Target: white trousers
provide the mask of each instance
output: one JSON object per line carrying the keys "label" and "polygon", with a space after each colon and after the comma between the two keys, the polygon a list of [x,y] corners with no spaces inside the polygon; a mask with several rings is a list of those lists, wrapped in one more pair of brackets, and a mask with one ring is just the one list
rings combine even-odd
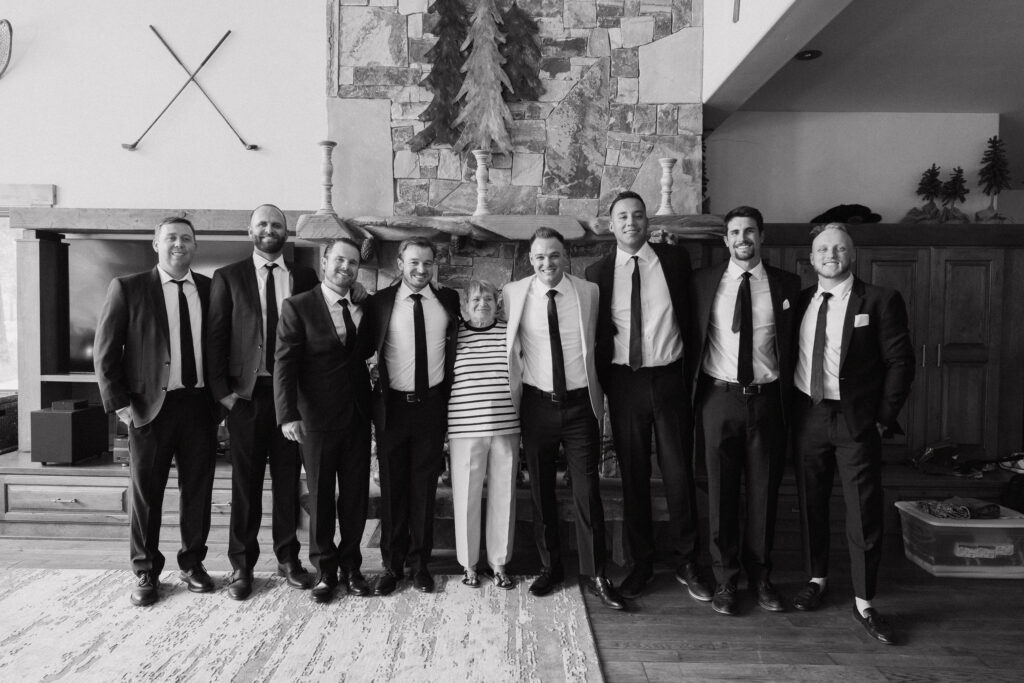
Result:
{"label": "white trousers", "polygon": [[510,560],[514,538],[516,473],[518,468],[520,433],[510,435],[452,438],[449,442],[457,559],[463,567],[475,569],[479,559],[483,485],[486,477],[487,489],[486,530],[486,549],[488,562],[492,570],[503,566]]}

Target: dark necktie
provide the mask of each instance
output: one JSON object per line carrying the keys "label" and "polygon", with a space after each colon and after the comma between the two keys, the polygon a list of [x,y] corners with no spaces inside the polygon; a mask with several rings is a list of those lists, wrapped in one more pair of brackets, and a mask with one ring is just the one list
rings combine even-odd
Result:
{"label": "dark necktie", "polygon": [[734,312],[732,331],[739,333],[739,346],[737,368],[737,382],[743,386],[749,386],[753,380],[753,332],[751,286],[750,284],[751,272],[745,272],[741,275],[743,279],[739,287]]}
{"label": "dark necktie", "polygon": [[824,291],[821,296],[821,302],[817,314],[812,356],[810,387],[812,402],[817,406],[824,398],[824,355],[826,336],[828,302],[832,294]]}
{"label": "dark necktie", "polygon": [[354,347],[356,338],[357,330],[350,312],[348,299],[340,299],[338,302],[342,309],[343,319],[345,330],[345,346],[350,349]]}
{"label": "dark necktie", "polygon": [[422,294],[415,293],[410,295],[414,302],[413,309],[415,344],[415,393],[421,400],[426,398],[426,394],[429,388],[429,384],[427,351],[425,323],[422,301]]}
{"label": "dark necktie", "polygon": [[641,295],[641,281],[638,257],[634,255],[632,259],[634,263],[632,275],[632,282],[630,307],[629,365],[634,372],[642,367],[643,329]]}
{"label": "dark necktie", "polygon": [[187,280],[172,280],[178,288],[179,332],[181,363],[181,383],[186,388],[195,388],[198,382],[190,316],[188,302],[183,287]]}
{"label": "dark necktie", "polygon": [[547,294],[549,300],[547,308],[550,347],[552,359],[553,393],[559,398],[563,398],[566,393],[566,383],[563,350],[560,335],[557,307],[555,300],[558,290],[550,289]]}
{"label": "dark necktie", "polygon": [[265,336],[266,368],[268,372],[273,372],[276,343],[276,331],[278,320],[278,311],[276,299],[276,288],[274,271],[277,266],[273,263],[266,264],[267,274],[265,291],[266,307],[266,325]]}

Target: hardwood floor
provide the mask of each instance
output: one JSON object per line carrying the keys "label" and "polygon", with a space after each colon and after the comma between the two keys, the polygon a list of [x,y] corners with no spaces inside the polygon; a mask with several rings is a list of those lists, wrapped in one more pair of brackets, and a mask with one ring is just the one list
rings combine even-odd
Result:
{"label": "hardwood floor", "polygon": [[[834,572],[824,604],[818,612],[767,613],[757,607],[751,591],[740,589],[741,615],[729,618],[713,612],[709,604],[693,601],[665,568],[649,586],[649,591],[624,613],[608,610],[587,594],[586,601],[606,681],[615,682],[748,680],[753,681],[1019,681],[1024,640],[1024,581],[934,578],[905,559],[895,538],[886,550],[877,607],[893,621],[902,637],[900,646],[885,646],[871,639],[852,618],[852,595],[843,557],[837,548]],[[127,559],[127,542],[120,540],[0,539],[0,569],[15,567],[123,568]],[[782,552],[778,558],[774,581],[785,597],[791,598],[803,583],[794,552]],[[213,543],[206,565],[211,572],[228,572],[225,546]],[[459,573],[452,551],[441,550],[432,566],[437,573]],[[365,548],[364,567],[369,574],[379,568],[379,550]],[[274,571],[274,559],[265,552],[256,570]],[[518,561],[515,569],[526,574],[536,569]],[[609,575],[618,582],[624,571],[612,566]],[[165,543],[172,550],[175,541],[169,537]],[[372,538],[372,522],[365,538]]]}

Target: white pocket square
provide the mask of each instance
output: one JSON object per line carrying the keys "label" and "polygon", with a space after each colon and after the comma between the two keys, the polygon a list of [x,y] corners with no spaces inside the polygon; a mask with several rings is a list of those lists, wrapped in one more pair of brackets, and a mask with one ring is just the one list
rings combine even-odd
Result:
{"label": "white pocket square", "polygon": [[782,303],[782,310],[788,310],[790,307],[790,303],[788,299],[784,299]]}
{"label": "white pocket square", "polygon": [[854,327],[860,327],[869,326],[870,322],[869,314],[855,314]]}

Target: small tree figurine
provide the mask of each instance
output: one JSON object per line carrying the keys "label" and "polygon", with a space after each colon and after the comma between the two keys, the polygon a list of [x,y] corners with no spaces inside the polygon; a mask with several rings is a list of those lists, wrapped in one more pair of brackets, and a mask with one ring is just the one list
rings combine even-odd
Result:
{"label": "small tree figurine", "polygon": [[510,81],[511,90],[506,92],[505,99],[510,102],[538,100],[545,90],[540,78],[541,49],[538,41],[539,25],[514,0],[508,10],[503,14],[502,19],[506,32],[506,42],[499,48],[506,61],[504,69]]}
{"label": "small tree figurine", "polygon": [[506,41],[500,30],[501,19],[494,0],[479,0],[473,15],[468,35],[462,46],[463,51],[472,44],[472,49],[462,69],[466,76],[456,99],[463,100],[463,108],[455,123],[463,129],[453,148],[457,152],[473,149],[505,153],[511,151],[512,146],[508,130],[512,117],[507,105],[502,98],[502,87],[512,90],[510,82],[502,67],[505,61],[499,51],[499,46]]}
{"label": "small tree figurine", "polygon": [[975,214],[976,222],[1006,222],[1006,217],[999,215],[996,209],[996,199],[1002,190],[1011,188],[1009,166],[1005,150],[1005,144],[996,135],[987,140],[987,148],[982,157],[982,164],[979,174],[979,184],[983,189],[984,194],[991,199],[988,208]]}
{"label": "small tree figurine", "polygon": [[935,223],[940,222],[940,212],[934,201],[941,197],[943,184],[940,178],[940,168],[933,163],[931,167],[922,173],[916,192],[926,203],[921,207],[910,209],[901,221],[905,223]]}
{"label": "small tree figurine", "polygon": [[970,219],[955,205],[964,202],[969,191],[966,186],[963,169],[957,165],[953,170],[948,180],[942,186],[942,200],[943,208],[941,213],[942,223],[969,223]]}
{"label": "small tree figurine", "polygon": [[420,121],[429,122],[422,131],[409,140],[409,148],[416,153],[433,143],[453,144],[459,135],[455,122],[461,109],[457,97],[464,80],[462,69],[466,56],[461,47],[466,37],[469,24],[467,13],[461,0],[434,0],[427,11],[438,14],[438,21],[433,31],[438,37],[437,41],[424,56],[433,64],[430,73],[420,82],[420,86],[429,89],[433,94],[433,100],[419,116]]}

